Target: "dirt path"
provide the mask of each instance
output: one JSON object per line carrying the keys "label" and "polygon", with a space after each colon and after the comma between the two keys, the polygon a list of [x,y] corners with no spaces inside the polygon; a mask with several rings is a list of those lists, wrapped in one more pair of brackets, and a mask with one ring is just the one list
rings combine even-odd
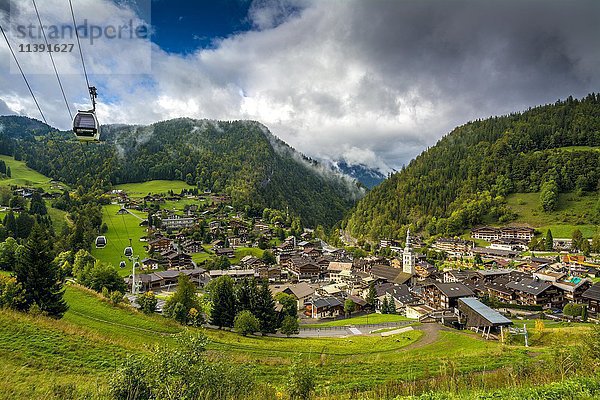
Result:
{"label": "dirt path", "polygon": [[439,330],[446,330],[448,329],[436,323],[427,323],[413,328],[416,330],[421,331],[425,334],[417,341],[401,349],[403,351],[407,351],[420,348],[434,343],[439,339]]}

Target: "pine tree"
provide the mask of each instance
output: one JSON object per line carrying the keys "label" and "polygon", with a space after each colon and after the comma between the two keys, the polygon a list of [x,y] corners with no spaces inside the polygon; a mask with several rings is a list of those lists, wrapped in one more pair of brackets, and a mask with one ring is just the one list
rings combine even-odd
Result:
{"label": "pine tree", "polygon": [[16,264],[15,273],[17,280],[22,286],[25,291],[25,300],[23,308],[27,310],[35,304],[39,307],[41,311],[55,318],[61,318],[69,308],[63,298],[64,290],[59,267],[55,263],[48,234],[42,226],[35,224],[29,237],[24,247],[24,251],[20,254]]}
{"label": "pine tree", "polygon": [[376,291],[374,283],[371,283],[369,286],[369,290],[367,296],[366,301],[371,308],[373,308],[375,307],[376,297]]}
{"label": "pine tree", "polygon": [[236,290],[237,310],[238,312],[246,310],[254,311],[257,300],[257,287],[256,282],[253,278],[250,282],[248,279],[244,279],[236,285]]}
{"label": "pine tree", "polygon": [[551,230],[549,229],[547,232],[545,239],[545,250],[548,251],[552,251],[554,246],[553,243],[553,238]]}
{"label": "pine tree", "polygon": [[32,196],[30,204],[30,213],[36,215],[34,214],[41,215],[46,215],[47,213],[47,209],[44,200],[41,195],[38,191],[35,191]]}
{"label": "pine tree", "polygon": [[35,224],[35,219],[30,215],[26,212],[22,211],[15,219],[16,231],[16,237],[19,238],[24,238],[22,239],[28,238]]}
{"label": "pine tree", "polygon": [[16,220],[14,214],[12,210],[10,210],[8,214],[5,217],[3,223],[6,228],[8,236],[16,237],[17,228],[16,225]]}
{"label": "pine tree", "polygon": [[388,314],[389,312],[389,307],[388,300],[387,296],[384,296],[384,298],[382,302],[381,311],[382,314]]}
{"label": "pine tree", "polygon": [[211,317],[211,324],[220,327],[233,327],[234,320],[236,313],[236,303],[233,280],[228,276],[222,276],[210,283],[210,293],[212,302]]}
{"label": "pine tree", "polygon": [[8,178],[11,178],[12,176],[11,170],[10,166],[7,166],[6,174]]}
{"label": "pine tree", "polygon": [[572,234],[572,240],[571,249],[575,251],[577,251],[581,250],[584,239],[582,233],[579,229],[575,229]]}
{"label": "pine tree", "polygon": [[181,273],[178,278],[178,284],[176,292],[168,299],[165,305],[165,314],[183,324],[187,323],[187,318],[191,308],[200,309],[198,298],[196,294],[196,287],[187,275]]}
{"label": "pine tree", "polygon": [[277,315],[275,309],[275,302],[268,286],[268,282],[265,280],[259,288],[257,295],[257,301],[255,311],[254,313],[260,322],[260,330],[263,334],[270,333],[274,333],[278,327],[277,325],[278,321]]}
{"label": "pine tree", "polygon": [[397,312],[395,302],[391,295],[388,301],[388,314],[396,314]]}

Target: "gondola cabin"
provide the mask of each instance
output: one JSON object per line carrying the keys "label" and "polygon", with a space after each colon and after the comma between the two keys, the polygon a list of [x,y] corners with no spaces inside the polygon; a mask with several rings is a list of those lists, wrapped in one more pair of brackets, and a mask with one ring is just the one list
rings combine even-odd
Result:
{"label": "gondola cabin", "polygon": [[121,269],[123,269],[127,266],[126,265],[125,261],[120,261],[120,264],[119,265]]}
{"label": "gondola cabin", "polygon": [[100,133],[100,127],[98,121],[96,117],[95,112],[91,111],[78,111],[73,120],[73,131],[79,141],[90,142],[95,142],[99,141]]}
{"label": "gondola cabin", "polygon": [[106,246],[107,242],[107,240],[105,236],[98,236],[95,241],[95,247],[98,248],[103,248]]}
{"label": "gondola cabin", "polygon": [[124,252],[125,257],[129,257],[128,258],[133,256],[133,251],[132,247],[126,247],[124,251]]}

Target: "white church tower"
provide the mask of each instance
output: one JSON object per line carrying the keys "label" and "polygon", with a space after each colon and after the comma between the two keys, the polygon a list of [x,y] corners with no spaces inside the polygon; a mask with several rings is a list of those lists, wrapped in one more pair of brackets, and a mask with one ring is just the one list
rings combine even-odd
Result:
{"label": "white church tower", "polygon": [[410,239],[410,229],[407,230],[405,249],[403,251],[403,272],[406,273],[411,274],[411,276],[415,276],[415,255],[413,251]]}

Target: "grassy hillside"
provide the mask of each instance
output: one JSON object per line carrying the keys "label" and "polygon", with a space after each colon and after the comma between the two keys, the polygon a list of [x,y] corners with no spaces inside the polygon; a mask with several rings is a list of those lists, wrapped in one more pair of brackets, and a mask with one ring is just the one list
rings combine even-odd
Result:
{"label": "grassy hillside", "polygon": [[[510,204],[506,204],[506,196],[517,193],[539,193],[545,183],[556,193],[584,192],[598,199],[598,182],[600,178],[600,97],[593,93],[580,100],[570,99],[530,109],[524,112],[470,122],[455,129],[409,163],[407,167],[394,174],[367,194],[356,206],[342,224],[346,231],[356,238],[403,238],[407,227],[431,235],[455,236],[476,225],[484,223],[509,223],[513,216]],[[521,209],[520,221],[541,225],[557,225],[552,221],[574,225],[600,224],[600,208],[595,206],[579,220],[576,209],[570,217],[570,210],[563,208],[561,217],[536,221],[532,211]],[[567,215],[567,221],[561,221]]]}
{"label": "grassy hillside", "polygon": [[62,184],[51,184],[51,179],[44,175],[26,166],[25,162],[21,161],[17,161],[12,157],[4,155],[0,155],[0,160],[5,161],[6,165],[10,167],[12,176],[11,178],[0,179],[0,185],[7,186],[15,185],[22,186],[38,187],[50,192],[57,192],[65,189]]}
{"label": "grassy hillside", "polygon": [[[319,365],[318,393],[320,398],[345,398],[353,391],[372,391],[366,398],[383,398],[382,385],[401,380],[411,380],[438,374],[442,364],[452,363],[459,373],[494,370],[523,358],[536,357],[545,352],[545,345],[533,347],[529,357],[521,346],[502,346],[497,343],[482,340],[476,335],[468,332],[440,331],[419,347],[429,333],[414,331],[386,338],[376,336],[309,339],[289,338],[244,337],[225,331],[206,330],[211,342],[208,346],[210,357],[223,357],[234,363],[252,365],[257,379],[283,389],[286,379],[285,375],[291,360],[298,356]],[[88,290],[69,285],[66,295],[70,308],[63,320],[57,321],[0,310],[0,355],[3,361],[0,371],[11,371],[0,384],[0,398],[41,398],[67,386],[78,393],[88,392],[97,398],[102,398],[108,378],[121,358],[129,353],[144,352],[157,343],[170,344],[174,339],[172,335],[181,331],[181,327],[159,316],[147,316],[105,303]],[[548,326],[548,341],[558,340],[552,331],[561,328]],[[576,336],[580,330],[576,327],[571,330]]]}
{"label": "grassy hillside", "polygon": [[157,194],[166,193],[170,190],[172,190],[176,193],[180,193],[182,189],[190,189],[195,187],[182,181],[176,180],[171,181],[167,180],[154,180],[140,183],[133,183],[123,184],[115,186],[115,189],[119,189],[125,191],[131,197],[143,197],[150,193]]}
{"label": "grassy hillside", "polygon": [[[127,268],[118,270],[124,276],[131,274],[131,264],[123,255],[125,247],[129,246],[129,239],[132,238],[132,245],[135,256],[139,255],[141,259],[145,258],[147,254],[144,248],[145,242],[140,242],[140,238],[146,235],[145,227],[138,226],[144,217],[140,212],[135,216],[131,214],[117,215],[120,205],[111,205],[103,206],[103,221],[108,225],[108,231],[104,234],[107,239],[107,246],[101,249],[93,248],[92,255],[102,261],[117,267],[122,260],[127,262]],[[134,213],[136,210],[129,210]]]}
{"label": "grassy hillside", "polygon": [[574,193],[563,193],[559,194],[557,210],[550,212],[545,212],[540,208],[540,193],[517,193],[507,196],[507,206],[518,215],[515,222],[522,223],[527,223],[544,233],[551,228],[554,238],[570,238],[574,229],[579,229],[585,237],[591,238],[600,228],[596,225],[590,223],[592,216],[598,204],[598,197],[596,193],[592,193],[585,195],[578,195]]}
{"label": "grassy hillside", "polygon": [[[22,154],[28,166],[50,177],[85,187],[100,187],[107,190],[112,185],[155,180],[184,181],[202,190],[208,189],[229,195],[236,207],[249,209],[259,215],[265,207],[289,210],[293,214],[300,217],[309,226],[323,225],[332,227],[364,192],[357,185],[315,161],[302,155],[274,136],[262,124],[252,121],[211,121],[180,118],[144,126],[103,126],[102,143],[91,146],[83,146],[60,133],[49,133],[42,136],[27,130],[29,120],[23,120],[24,135],[32,140],[16,140],[14,128],[0,135],[0,154]],[[150,184],[138,190],[146,193],[157,187]]]}

